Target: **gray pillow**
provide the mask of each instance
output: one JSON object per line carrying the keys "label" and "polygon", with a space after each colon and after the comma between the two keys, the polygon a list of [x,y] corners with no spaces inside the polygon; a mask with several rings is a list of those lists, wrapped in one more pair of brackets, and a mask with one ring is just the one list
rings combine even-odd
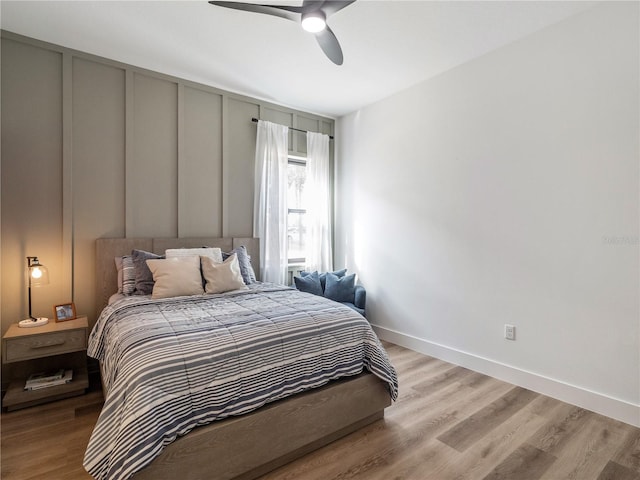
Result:
{"label": "gray pillow", "polygon": [[340,277],[330,272],[326,275],[326,286],[324,292],[325,297],[338,302],[348,302],[353,303],[355,290],[355,274],[347,275],[349,276]]}
{"label": "gray pillow", "polygon": [[253,268],[251,264],[251,258],[247,251],[245,246],[241,245],[228,253],[222,252],[223,261],[228,259],[231,255],[235,253],[237,257],[240,268],[241,275],[245,284],[248,285],[253,283],[257,281]]}
{"label": "gray pillow", "polygon": [[318,272],[312,272],[303,277],[294,276],[294,280],[296,287],[299,291],[305,292],[320,296],[323,296],[323,293],[319,277]]}
{"label": "gray pillow", "polygon": [[[324,292],[326,284],[326,277],[327,273],[320,273],[319,276],[320,281],[322,290]],[[329,272],[339,277],[344,277],[347,271],[346,267],[344,269],[332,272]],[[313,272],[301,271],[300,274],[301,277],[305,277]]]}
{"label": "gray pillow", "polygon": [[131,255],[133,259],[133,263],[135,272],[135,295],[150,295],[153,291],[154,282],[152,273],[145,260],[152,259],[164,259],[165,255],[159,255],[146,251],[133,249]]}
{"label": "gray pillow", "polygon": [[128,255],[122,257],[122,294],[127,295],[132,295],[135,291],[135,268],[133,262],[133,258]]}

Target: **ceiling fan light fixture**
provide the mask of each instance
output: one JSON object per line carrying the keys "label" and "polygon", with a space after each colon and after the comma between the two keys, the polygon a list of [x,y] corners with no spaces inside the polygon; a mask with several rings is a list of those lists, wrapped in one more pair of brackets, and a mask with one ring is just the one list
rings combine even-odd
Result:
{"label": "ceiling fan light fixture", "polygon": [[318,10],[318,11],[311,12],[302,14],[302,18],[301,23],[303,29],[308,32],[313,33],[318,33],[326,28],[326,18],[323,12]]}
{"label": "ceiling fan light fixture", "polygon": [[333,15],[357,0],[303,0],[302,6],[276,5],[249,3],[241,1],[208,0],[210,4],[221,7],[267,15],[279,17],[299,23],[305,31],[313,33],[319,46],[328,59],[336,65],[343,65],[344,57],[338,39],[326,22],[328,16]]}

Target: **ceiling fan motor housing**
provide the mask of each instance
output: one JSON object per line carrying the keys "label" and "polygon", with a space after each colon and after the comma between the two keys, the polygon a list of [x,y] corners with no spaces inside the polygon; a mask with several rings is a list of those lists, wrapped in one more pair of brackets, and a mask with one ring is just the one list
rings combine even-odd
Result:
{"label": "ceiling fan motor housing", "polygon": [[309,12],[303,13],[301,17],[301,24],[303,29],[309,32],[314,33],[320,32],[326,28],[326,17],[324,13],[320,10],[317,10]]}

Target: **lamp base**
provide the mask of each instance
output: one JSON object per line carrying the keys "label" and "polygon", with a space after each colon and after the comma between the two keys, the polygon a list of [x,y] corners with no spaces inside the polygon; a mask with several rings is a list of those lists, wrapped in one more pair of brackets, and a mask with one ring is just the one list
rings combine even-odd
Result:
{"label": "lamp base", "polygon": [[44,317],[40,317],[35,320],[31,319],[26,319],[19,322],[18,325],[20,327],[28,327],[26,328],[36,327],[44,325],[48,323],[48,318]]}

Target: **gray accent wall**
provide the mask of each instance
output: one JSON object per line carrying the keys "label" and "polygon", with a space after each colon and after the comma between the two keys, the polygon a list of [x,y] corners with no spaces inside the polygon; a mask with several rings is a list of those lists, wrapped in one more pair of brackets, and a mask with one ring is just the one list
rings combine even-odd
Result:
{"label": "gray accent wall", "polygon": [[[1,309],[3,334],[10,324],[27,317],[26,255],[37,255],[49,269],[51,284],[33,290],[33,314],[52,318],[53,305],[74,301],[78,313],[87,314],[92,327],[97,317],[95,297],[95,239],[103,237],[137,237],[252,236],[254,167],[256,124],[250,120],[254,117],[333,135],[334,120],[213,88],[2,31],[1,56],[2,77],[1,216]],[[290,133],[291,153],[304,154],[307,146],[303,134]]]}

